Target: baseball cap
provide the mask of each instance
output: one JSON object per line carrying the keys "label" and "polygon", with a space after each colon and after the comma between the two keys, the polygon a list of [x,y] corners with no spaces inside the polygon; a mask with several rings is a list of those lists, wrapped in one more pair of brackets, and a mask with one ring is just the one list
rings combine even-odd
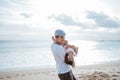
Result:
{"label": "baseball cap", "polygon": [[66,34],[63,30],[59,29],[55,31],[55,36],[65,36]]}

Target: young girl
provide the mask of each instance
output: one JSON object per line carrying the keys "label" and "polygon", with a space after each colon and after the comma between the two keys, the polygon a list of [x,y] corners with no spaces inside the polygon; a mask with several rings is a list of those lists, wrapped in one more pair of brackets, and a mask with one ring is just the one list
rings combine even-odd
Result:
{"label": "young girl", "polygon": [[[74,56],[76,56],[78,52],[78,47],[77,47],[73,45],[68,44],[68,41],[66,40],[63,41],[63,46],[65,50],[66,54],[65,55],[65,60],[64,60],[66,64],[68,64],[72,66],[73,67],[75,67]],[[55,43],[55,38],[53,37],[52,38],[52,39]]]}

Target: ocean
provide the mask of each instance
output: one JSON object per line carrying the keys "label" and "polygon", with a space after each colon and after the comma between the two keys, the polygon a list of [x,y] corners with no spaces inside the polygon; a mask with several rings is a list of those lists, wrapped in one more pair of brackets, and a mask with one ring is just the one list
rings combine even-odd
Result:
{"label": "ocean", "polygon": [[[15,68],[21,68],[38,67],[48,67],[55,66],[55,61],[51,51],[51,47],[52,41],[48,41],[34,40],[0,40],[0,70],[10,69]],[[109,61],[113,61],[120,60],[120,40],[104,40],[98,41],[80,40],[76,40],[72,41],[69,41],[69,44],[71,44],[75,45],[79,47],[78,55],[75,58],[76,65],[86,65],[99,63]]]}

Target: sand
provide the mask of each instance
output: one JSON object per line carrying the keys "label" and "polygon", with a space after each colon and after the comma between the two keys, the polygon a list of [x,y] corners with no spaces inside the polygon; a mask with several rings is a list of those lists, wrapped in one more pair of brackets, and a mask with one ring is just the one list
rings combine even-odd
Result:
{"label": "sand", "polygon": [[[116,61],[118,62],[110,62],[93,65],[79,66],[77,66],[77,67],[73,69],[73,72],[75,76],[77,79],[78,80],[120,80],[120,61]],[[0,80],[59,80],[59,79],[56,73],[56,69],[54,68],[43,68],[45,69],[40,68],[42,69],[37,69],[25,70],[11,71],[7,71],[3,72],[5,71],[0,72]]]}

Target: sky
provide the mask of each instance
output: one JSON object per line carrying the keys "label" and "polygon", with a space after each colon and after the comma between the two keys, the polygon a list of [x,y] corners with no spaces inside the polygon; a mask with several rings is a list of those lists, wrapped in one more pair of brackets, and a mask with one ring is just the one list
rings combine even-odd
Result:
{"label": "sky", "polygon": [[56,29],[61,29],[65,31],[67,35],[65,36],[69,39],[76,40],[120,40],[120,13],[119,6],[120,0],[0,0],[0,40],[50,40],[51,36],[53,36]]}

